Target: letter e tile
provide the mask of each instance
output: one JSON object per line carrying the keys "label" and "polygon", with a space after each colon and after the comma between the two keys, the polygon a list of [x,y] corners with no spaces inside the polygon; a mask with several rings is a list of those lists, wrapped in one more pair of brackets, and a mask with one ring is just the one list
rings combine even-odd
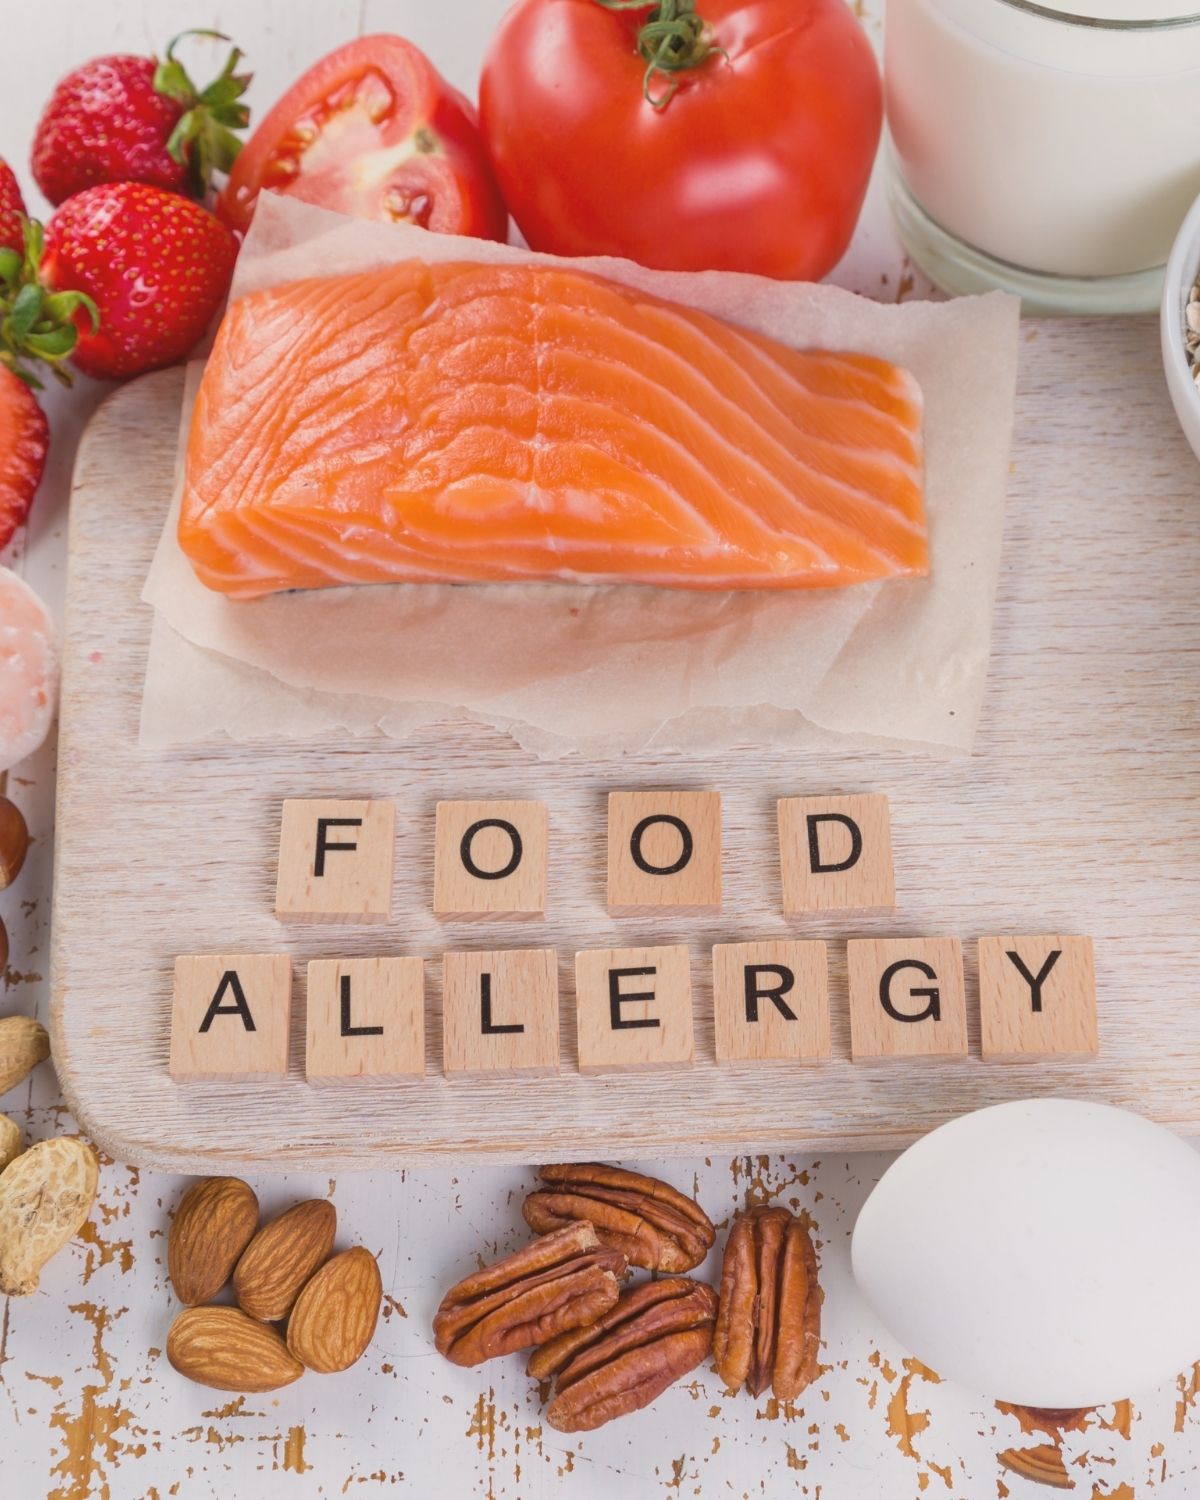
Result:
{"label": "letter e tile", "polygon": [[577,953],[575,963],[577,1034],[580,1072],[585,1073],[692,1066],[695,1059],[689,949],[681,945],[594,950]]}

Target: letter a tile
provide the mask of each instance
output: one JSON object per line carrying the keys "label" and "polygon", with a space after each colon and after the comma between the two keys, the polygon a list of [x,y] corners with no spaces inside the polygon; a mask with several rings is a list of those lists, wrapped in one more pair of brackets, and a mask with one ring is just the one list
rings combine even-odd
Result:
{"label": "letter a tile", "polygon": [[390,917],[394,848],[395,805],[388,801],[346,801],[289,799],[283,803],[275,915],[282,920],[358,923],[385,921]]}
{"label": "letter a tile", "polygon": [[989,1060],[1026,1060],[1041,1055],[1095,1057],[1099,1048],[1093,945],[1090,937],[1050,936],[981,937],[978,943],[982,1057]]}
{"label": "letter a tile", "polygon": [[180,956],[175,960],[169,1069],[172,1079],[196,1078],[268,1079],[287,1074],[292,980],[291,959],[285,955],[241,955]]}
{"label": "letter a tile", "polygon": [[896,905],[888,797],[877,794],[843,796],[784,798],[778,804],[783,910],[788,914],[844,910],[888,910]]}
{"label": "letter a tile", "polygon": [[854,1061],[894,1057],[965,1057],[967,1053],[966,1008],[961,942],[952,938],[886,938],[848,941],[847,948],[852,1057]]}

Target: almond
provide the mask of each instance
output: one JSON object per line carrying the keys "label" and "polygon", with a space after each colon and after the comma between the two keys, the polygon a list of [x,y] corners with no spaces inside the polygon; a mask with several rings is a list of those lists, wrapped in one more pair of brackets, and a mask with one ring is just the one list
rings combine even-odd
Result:
{"label": "almond", "polygon": [[11,1016],[0,1020],[0,1096],[21,1082],[37,1064],[50,1056],[49,1037],[44,1027],[34,1019],[24,1016]]}
{"label": "almond", "polygon": [[259,1230],[242,1255],[234,1272],[233,1285],[238,1304],[249,1316],[265,1321],[281,1320],[288,1315],[302,1287],[329,1256],[336,1231],[336,1211],[328,1200],[308,1200],[295,1205]]}
{"label": "almond", "polygon": [[361,1357],[373,1338],[382,1297],[382,1283],[375,1256],[363,1247],[354,1247],[330,1259],[305,1285],[295,1303],[287,1329],[287,1346],[308,1369],[320,1373],[333,1373],[347,1369]]}
{"label": "almond", "polygon": [[98,1183],[97,1156],[86,1143],[70,1136],[43,1140],[20,1155],[0,1174],[0,1295],[27,1295],[36,1290],[41,1269],[79,1230],[91,1210]]}
{"label": "almond", "polygon": [[186,1190],[178,1206],[168,1237],[168,1272],[177,1297],[183,1304],[194,1305],[210,1301],[228,1282],[239,1259],[255,1232],[258,1220],[258,1200],[247,1183],[234,1177],[214,1177],[199,1180]]}
{"label": "almond", "polygon": [[169,1331],[166,1350],[169,1363],[181,1374],[194,1382],[222,1390],[244,1393],[268,1392],[293,1383],[303,1372],[303,1365],[290,1353],[279,1333],[230,1306],[191,1307],[180,1313]]}

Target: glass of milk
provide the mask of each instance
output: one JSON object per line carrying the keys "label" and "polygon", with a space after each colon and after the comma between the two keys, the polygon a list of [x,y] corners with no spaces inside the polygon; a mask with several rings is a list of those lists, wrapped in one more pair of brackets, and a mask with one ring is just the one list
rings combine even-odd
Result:
{"label": "glass of milk", "polygon": [[1200,14],[1177,15],[1174,0],[1049,0],[886,0],[885,82],[890,143],[889,190],[901,237],[916,263],[947,291],[964,292],[998,287],[1018,292],[1034,310],[1089,312],[1148,311],[1158,305],[1165,262],[1177,228],[1200,189]]}

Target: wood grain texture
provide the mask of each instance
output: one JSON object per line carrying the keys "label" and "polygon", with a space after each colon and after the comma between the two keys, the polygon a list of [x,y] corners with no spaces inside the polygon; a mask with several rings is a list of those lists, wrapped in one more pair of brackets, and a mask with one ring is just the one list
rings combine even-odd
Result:
{"label": "wood grain texture", "polygon": [[[1018,399],[1018,434],[988,698],[975,756],[950,763],[892,753],[741,751],[692,761],[646,754],[590,764],[543,764],[478,724],[428,729],[409,741],[201,748],[146,756],[135,741],[151,612],[138,599],[166,501],[180,383],[177,372],[153,377],[114,394],[98,414],[80,452],[74,496],[61,751],[52,1017],[57,1062],[68,1098],[87,1130],[122,1159],[198,1172],[241,1164],[333,1170],[431,1160],[623,1157],[898,1146],[970,1107],[1035,1093],[1084,1096],[1134,1108],[1181,1129],[1200,1130],[1200,1013],[1194,1003],[1200,880],[1194,853],[1200,833],[1200,474],[1165,400],[1153,323],[1085,321],[1027,324]],[[449,945],[432,912],[433,807],[468,787],[479,796],[542,798],[550,805],[551,914],[546,924],[488,922],[475,947],[554,945],[562,966],[582,947],[687,942],[694,957],[697,1065],[681,1072],[582,1078],[574,1070],[570,983],[560,985],[564,1068],[557,1078],[354,1085],[329,1096],[303,1084],[296,1010],[290,1077],[275,1085],[206,1085],[208,1109],[184,1099],[166,1075],[171,965],[178,952],[288,950],[295,960],[405,952],[431,958]],[[1016,1068],[979,1061],[973,941],[966,941],[970,1056],[909,1065],[850,1063],[844,944],[830,942],[833,1059],[824,1068],[715,1064],[707,954],[713,942],[920,933],[1089,932],[1095,937],[1102,1055],[1086,1064],[1053,1058]],[[275,834],[283,796],[393,797],[399,826],[392,924],[372,929],[282,930],[273,917]],[[722,791],[724,906],[720,915],[611,919],[605,911],[606,793],[663,786]],[[870,788],[889,794],[900,907],[892,914],[784,919],[773,843],[778,797],[848,793]],[[441,1015],[431,1003],[426,1036],[432,1073],[441,1065]],[[117,923],[127,935],[120,965],[104,965]]]}

